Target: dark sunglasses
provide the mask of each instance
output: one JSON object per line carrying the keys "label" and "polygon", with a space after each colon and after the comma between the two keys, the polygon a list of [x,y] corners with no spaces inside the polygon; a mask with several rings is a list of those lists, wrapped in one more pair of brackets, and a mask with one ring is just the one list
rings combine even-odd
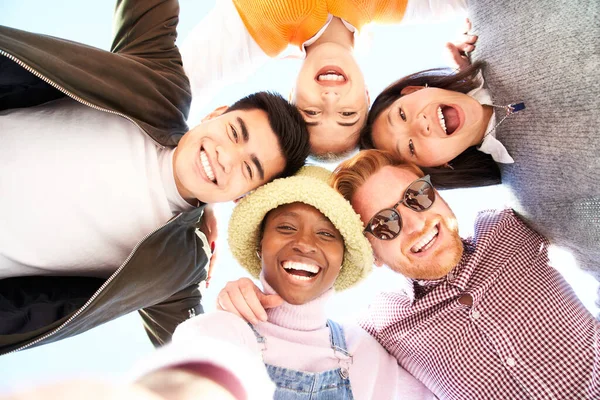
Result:
{"label": "dark sunglasses", "polygon": [[401,203],[410,209],[417,212],[421,212],[430,208],[433,204],[435,200],[435,191],[430,180],[430,176],[428,175],[412,182],[405,191],[401,200],[392,207],[380,210],[368,222],[363,232],[368,232],[378,239],[383,240],[392,240],[398,236],[402,227],[402,220],[400,214],[396,209]]}

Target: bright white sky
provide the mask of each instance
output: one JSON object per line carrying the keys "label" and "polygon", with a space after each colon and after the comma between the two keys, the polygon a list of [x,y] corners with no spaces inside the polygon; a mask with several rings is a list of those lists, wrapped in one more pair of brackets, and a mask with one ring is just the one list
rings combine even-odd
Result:
{"label": "bright white sky", "polygon": [[[143,330],[139,317],[134,313],[72,338],[22,352],[0,357],[0,393],[22,386],[73,376],[93,376],[120,379],[135,361],[152,351],[152,347]],[[400,26],[373,27],[366,36],[368,50],[361,51],[359,55],[372,98],[388,84],[406,74],[428,68],[444,66],[442,55],[443,44],[455,33],[462,20],[458,18],[452,22],[442,25]],[[94,1],[61,0],[50,3],[42,0],[3,0],[0,6],[0,24],[66,38],[106,49],[111,44],[112,15],[114,4],[112,0]],[[297,60],[273,60],[245,82],[224,90],[203,110],[197,110],[190,117],[190,126],[194,125],[211,110],[221,105],[230,103],[246,94],[261,90],[276,90],[287,96],[298,67]],[[442,193],[460,220],[461,234],[466,237],[472,233],[472,223],[478,210],[502,207],[508,195],[500,186]],[[350,318],[366,306],[376,291],[401,285],[401,280],[388,270],[376,268],[372,276],[358,287],[337,295],[330,307],[331,318]],[[204,308],[212,311],[218,290],[228,281],[244,276],[244,272],[231,257],[226,244],[227,221],[232,209],[232,204],[218,205],[220,238],[217,242],[219,260],[210,289],[205,292]],[[594,304],[598,283],[591,277],[576,269],[569,254],[558,249],[551,253],[553,263],[566,277],[589,310],[596,316],[600,310]],[[181,0],[179,39],[183,39],[191,29],[211,8],[216,0]]]}

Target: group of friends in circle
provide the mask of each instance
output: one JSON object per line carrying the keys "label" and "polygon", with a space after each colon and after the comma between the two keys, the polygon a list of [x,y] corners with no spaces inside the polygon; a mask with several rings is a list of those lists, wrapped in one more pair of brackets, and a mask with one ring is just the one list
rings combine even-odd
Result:
{"label": "group of friends in circle", "polygon": [[[295,1],[220,0],[179,47],[175,44],[179,11],[177,0],[121,1],[115,8],[115,35],[110,51],[0,25],[0,129],[7,144],[1,149],[0,198],[0,354],[13,353],[73,336],[132,311],[139,311],[151,342],[161,348],[139,367],[131,384],[67,383],[22,393],[20,399],[55,393],[68,400],[86,392],[87,398],[192,399],[344,399],[595,398],[600,395],[600,325],[548,260],[549,240],[531,226],[537,223],[511,209],[482,211],[477,217],[473,237],[460,238],[457,220],[440,190],[500,184],[511,172],[518,175],[521,160],[501,142],[503,128],[529,112],[528,98],[514,98],[496,105],[484,80],[486,63],[469,59],[479,41],[468,19],[464,34],[445,48],[456,66],[422,71],[398,79],[372,99],[354,53],[355,36],[369,23],[406,23],[420,18],[432,20],[466,8],[465,2],[307,0]],[[258,92],[216,109],[191,130],[186,123],[192,98],[202,104],[228,81],[239,79],[291,48],[304,58],[289,100],[273,92]],[[245,277],[227,284],[218,295],[218,310],[204,311],[198,284],[210,281],[215,263],[216,224],[213,203],[236,201],[228,227],[228,244],[235,259],[260,285]],[[373,266],[386,266],[398,275],[398,290],[380,293],[358,321],[342,322],[327,318],[328,299],[368,278]],[[340,162],[333,171],[304,163],[308,159]]]}

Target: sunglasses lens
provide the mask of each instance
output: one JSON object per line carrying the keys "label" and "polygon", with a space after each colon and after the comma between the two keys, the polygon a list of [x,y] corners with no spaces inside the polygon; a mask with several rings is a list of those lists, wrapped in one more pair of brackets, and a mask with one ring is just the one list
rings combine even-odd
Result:
{"label": "sunglasses lens", "polygon": [[396,211],[390,209],[388,210],[383,210],[376,214],[371,221],[369,228],[374,235],[376,237],[382,240],[390,240],[397,236],[401,228],[401,223],[399,215]]}
{"label": "sunglasses lens", "polygon": [[430,208],[433,203],[435,199],[435,192],[432,186],[428,182],[421,180],[414,182],[407,188],[405,196],[405,204],[409,207],[416,211],[422,211]]}

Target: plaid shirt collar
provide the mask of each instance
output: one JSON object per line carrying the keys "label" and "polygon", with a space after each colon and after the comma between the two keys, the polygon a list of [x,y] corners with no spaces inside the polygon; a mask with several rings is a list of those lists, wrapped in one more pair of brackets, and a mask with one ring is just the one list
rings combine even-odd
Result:
{"label": "plaid shirt collar", "polygon": [[413,306],[416,299],[419,299],[444,282],[446,282],[450,285],[455,287],[462,291],[466,290],[470,278],[478,262],[477,258],[473,256],[475,249],[475,243],[471,237],[467,239],[462,239],[463,247],[463,253],[460,261],[447,275],[439,279],[431,280],[408,279],[409,281],[408,289],[406,294],[410,299]]}

